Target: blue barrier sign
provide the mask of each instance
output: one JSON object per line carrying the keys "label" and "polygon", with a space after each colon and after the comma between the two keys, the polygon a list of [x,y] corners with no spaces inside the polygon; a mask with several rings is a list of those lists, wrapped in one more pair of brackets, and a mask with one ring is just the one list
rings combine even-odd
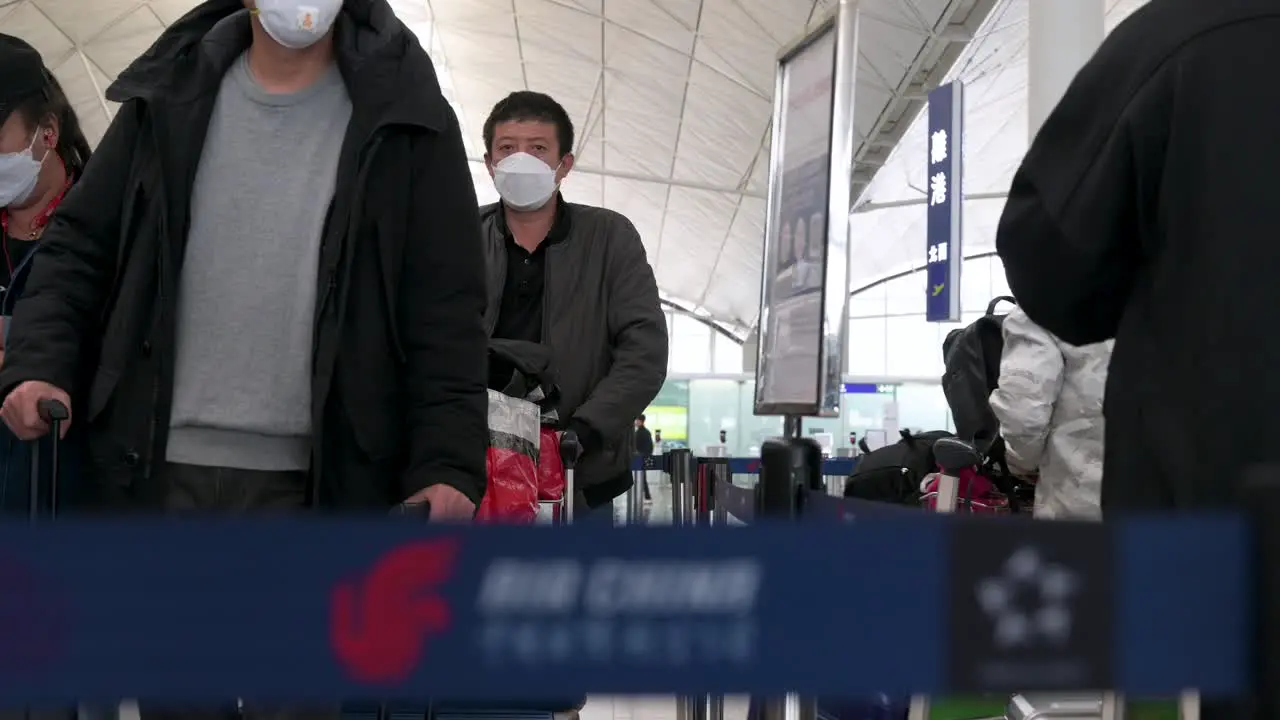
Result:
{"label": "blue barrier sign", "polygon": [[[1236,695],[1247,688],[1249,555],[1245,520],[1229,516],[1189,516],[1098,524],[947,517],[918,512],[856,521],[718,528],[454,527],[399,520],[77,521],[0,528],[0,694],[10,706],[44,707],[138,696],[160,705],[198,706],[243,697],[264,703],[326,703],[373,698],[413,701],[443,696],[490,700],[623,693],[796,692],[815,695],[1111,687],[1137,694],[1173,693],[1190,686],[1212,695]],[[797,612],[797,597],[840,599],[841,614]]]}
{"label": "blue barrier sign", "polygon": [[953,322],[961,320],[960,289],[962,262],[963,156],[963,83],[956,81],[931,90],[928,97],[928,125],[927,182],[928,190],[926,271],[927,279],[926,317],[929,322]]}
{"label": "blue barrier sign", "polygon": [[845,394],[892,394],[896,389],[896,385],[890,384],[862,383],[842,383],[842,392]]}

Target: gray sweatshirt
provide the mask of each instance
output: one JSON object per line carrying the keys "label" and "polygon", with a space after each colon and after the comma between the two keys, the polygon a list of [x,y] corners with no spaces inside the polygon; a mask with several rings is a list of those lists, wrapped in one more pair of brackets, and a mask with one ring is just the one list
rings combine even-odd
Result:
{"label": "gray sweatshirt", "polygon": [[269,471],[305,470],[310,466],[312,344],[322,235],[335,189],[339,154],[352,111],[350,99],[336,66],[311,88],[288,95],[269,94],[254,80],[245,55],[229,70],[220,87],[192,191],[191,222],[178,290],[175,382],[167,460],[183,464]]}

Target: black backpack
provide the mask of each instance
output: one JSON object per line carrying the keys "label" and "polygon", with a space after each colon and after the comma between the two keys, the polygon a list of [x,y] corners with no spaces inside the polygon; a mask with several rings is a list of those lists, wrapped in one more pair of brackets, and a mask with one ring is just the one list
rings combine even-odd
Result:
{"label": "black backpack", "polygon": [[937,469],[933,448],[938,439],[955,436],[948,431],[931,431],[918,433],[902,430],[898,442],[870,452],[860,458],[853,473],[847,478],[843,495],[850,498],[902,504],[918,504],[920,495],[920,485],[925,476]]}
{"label": "black backpack", "polygon": [[972,443],[982,451],[986,451],[999,434],[999,424],[990,406],[989,397],[998,385],[1003,344],[1002,327],[1005,316],[994,313],[1000,301],[1016,302],[1012,297],[1002,296],[991,301],[984,315],[966,327],[951,331],[943,342],[944,371],[941,384],[954,421],[957,436]]}

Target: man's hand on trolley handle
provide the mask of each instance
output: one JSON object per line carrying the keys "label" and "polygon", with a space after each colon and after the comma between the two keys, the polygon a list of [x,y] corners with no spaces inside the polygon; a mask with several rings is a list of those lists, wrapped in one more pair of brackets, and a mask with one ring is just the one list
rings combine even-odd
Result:
{"label": "man's hand on trolley handle", "polygon": [[[40,412],[41,401],[52,400],[62,403],[69,411],[71,404],[68,394],[59,388],[43,381],[29,380],[18,385],[6,398],[0,411],[0,417],[15,435],[22,441],[31,441],[42,437],[50,431],[50,423]],[[71,423],[71,417],[61,423],[61,435],[65,435]]]}
{"label": "man's hand on trolley handle", "polygon": [[414,506],[425,505],[430,508],[430,519],[434,521],[457,522],[470,522],[474,517],[478,507],[464,494],[451,486],[444,484],[436,484],[418,491],[404,501],[403,506]]}

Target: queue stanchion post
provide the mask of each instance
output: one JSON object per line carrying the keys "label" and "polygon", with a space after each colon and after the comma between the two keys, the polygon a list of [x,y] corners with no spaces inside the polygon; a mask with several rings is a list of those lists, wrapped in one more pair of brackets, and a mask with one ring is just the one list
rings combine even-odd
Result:
{"label": "queue stanchion post", "polygon": [[732,477],[729,460],[727,454],[722,457],[709,458],[705,461],[708,467],[708,497],[710,505],[710,516],[712,525],[727,525],[727,512],[720,488],[722,483],[727,485],[732,484]]}
{"label": "queue stanchion post", "polygon": [[695,458],[695,469],[691,491],[691,511],[690,524],[698,526],[706,526],[710,524],[710,506],[707,499],[708,493],[708,486],[711,481],[711,467],[705,458]]}
{"label": "queue stanchion post", "polygon": [[[822,488],[821,447],[810,438],[793,436],[787,439],[771,440],[762,445],[760,472],[756,498],[756,516],[769,520],[798,521],[803,510],[803,495],[807,489]],[[817,703],[815,698],[790,693],[782,697],[766,699],[762,704],[762,720],[817,720]]]}
{"label": "queue stanchion post", "polygon": [[808,492],[827,493],[827,486],[823,471],[823,453],[821,445],[811,438],[796,438],[789,441],[793,474],[796,479],[796,495],[797,513],[803,517]]}
{"label": "queue stanchion post", "polygon": [[672,496],[672,521],[674,525],[684,525],[690,523],[692,512],[692,494],[693,476],[696,470],[694,458],[690,449],[686,448],[679,448],[670,450],[667,457]]}
{"label": "queue stanchion post", "polygon": [[575,513],[576,491],[575,472],[577,464],[582,454],[582,446],[576,432],[572,430],[566,430],[560,436],[559,449],[564,469],[565,483],[562,496],[559,520],[559,524],[569,525],[573,523]]}
{"label": "queue stanchion post", "polygon": [[1249,469],[1244,478],[1241,497],[1252,527],[1254,618],[1254,645],[1252,649],[1253,683],[1254,697],[1248,698],[1246,712],[1234,713],[1250,720],[1269,720],[1280,717],[1280,638],[1280,464]]}
{"label": "queue stanchion post", "polygon": [[652,456],[645,456],[637,455],[635,460],[636,466],[633,472],[633,482],[626,495],[626,525],[638,525],[643,524],[644,500],[644,491],[647,484],[647,473],[652,463]]}
{"label": "queue stanchion post", "polygon": [[[693,455],[691,450],[683,448],[671,451],[671,463],[673,524],[680,525],[699,524],[699,516],[702,511],[697,500],[700,494],[699,490],[705,475],[703,466]],[[722,718],[711,719],[708,715],[711,703],[711,695],[676,696],[676,720],[722,720]]]}
{"label": "queue stanchion post", "polygon": [[[941,470],[938,477],[935,505],[935,513],[956,513],[959,497],[960,470],[981,464],[981,457],[973,446],[961,440],[952,438],[943,438],[934,445],[935,458]],[[930,697],[923,695],[911,696],[908,713],[908,720],[928,720],[931,713]]]}
{"label": "queue stanchion post", "polygon": [[793,470],[790,443],[786,440],[767,440],[761,447],[760,471],[756,487],[756,498],[755,517],[774,520],[798,520],[797,491],[799,487]]}
{"label": "queue stanchion post", "polygon": [[719,477],[719,470],[722,466],[727,472],[728,447],[722,443],[725,437],[725,431],[721,430],[721,436],[722,444],[707,447],[706,456],[698,459],[698,484],[695,490],[698,524],[718,524],[715,519],[715,512],[718,504],[716,500],[716,487]]}

